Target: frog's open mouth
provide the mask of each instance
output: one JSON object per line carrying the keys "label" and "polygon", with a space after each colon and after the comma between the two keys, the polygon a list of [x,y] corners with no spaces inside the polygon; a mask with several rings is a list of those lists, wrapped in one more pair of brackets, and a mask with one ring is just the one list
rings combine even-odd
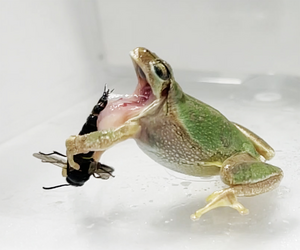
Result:
{"label": "frog's open mouth", "polygon": [[146,76],[142,69],[134,62],[134,65],[138,80],[137,86],[133,94],[116,99],[109,100],[109,101],[105,109],[99,114],[97,125],[99,130],[109,129],[116,128],[120,126],[130,119],[136,116],[156,99],[151,87],[147,80]]}
{"label": "frog's open mouth", "polygon": [[[138,80],[138,83],[136,88],[133,94],[137,99],[136,103],[142,105],[146,105],[151,103],[155,98],[155,97],[153,94],[152,89],[146,78],[146,76],[142,69],[134,62],[134,65]],[[150,103],[149,101],[150,99]]]}

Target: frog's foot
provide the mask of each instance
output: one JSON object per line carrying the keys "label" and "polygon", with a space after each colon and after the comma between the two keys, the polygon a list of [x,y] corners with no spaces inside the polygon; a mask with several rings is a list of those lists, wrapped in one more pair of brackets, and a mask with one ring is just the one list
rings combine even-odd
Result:
{"label": "frog's foot", "polygon": [[242,204],[237,201],[237,197],[249,197],[264,193],[272,190],[278,186],[283,176],[283,173],[281,169],[275,166],[259,161],[247,154],[239,154],[231,157],[224,162],[220,172],[221,178],[225,184],[229,185],[230,187],[223,190],[217,191],[206,198],[207,202],[209,202],[205,207],[197,211],[191,217],[192,220],[197,220],[205,213],[217,207],[229,206],[237,210],[242,215],[248,214],[248,210]]}
{"label": "frog's foot", "polygon": [[66,141],[67,155],[68,162],[71,167],[79,171],[80,167],[74,160],[73,156],[77,154],[84,153],[91,151],[104,151],[115,144],[119,142],[127,139],[135,135],[140,129],[139,124],[135,121],[128,121],[123,125],[116,129],[96,131],[88,134],[74,136],[70,136]]}
{"label": "frog's foot", "polygon": [[248,209],[247,209],[240,203],[237,200],[234,188],[229,188],[222,190],[214,192],[214,193],[207,197],[206,201],[209,202],[206,206],[198,210],[193,214],[191,215],[191,219],[194,221],[198,220],[203,214],[215,208],[220,207],[228,206],[232,208],[237,210],[240,214],[244,215],[249,213]]}

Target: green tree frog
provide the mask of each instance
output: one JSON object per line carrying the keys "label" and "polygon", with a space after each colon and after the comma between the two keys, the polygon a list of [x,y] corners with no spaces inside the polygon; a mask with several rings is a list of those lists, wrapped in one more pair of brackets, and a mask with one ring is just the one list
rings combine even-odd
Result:
{"label": "green tree frog", "polygon": [[66,143],[68,162],[75,169],[81,168],[73,159],[73,155],[90,151],[97,151],[94,157],[98,159],[104,151],[116,144],[129,138],[133,138],[144,152],[155,161],[168,168],[183,174],[202,177],[207,176],[220,175],[221,179],[228,187],[219,191],[212,193],[207,199],[208,204],[191,215],[192,220],[197,220],[205,213],[217,207],[228,206],[234,208],[241,214],[247,214],[248,210],[238,201],[236,197],[246,197],[258,195],[272,190],[278,186],[283,176],[283,171],[277,167],[264,162],[274,157],[274,150],[262,139],[248,129],[229,120],[217,110],[183,92],[179,84],[175,81],[172,69],[168,63],[160,58],[154,53],[144,48],[139,47],[130,52],[138,80],[137,86],[132,96],[112,101],[110,100],[105,110],[99,115],[97,123],[98,131],[83,135],[72,136],[67,139]]}

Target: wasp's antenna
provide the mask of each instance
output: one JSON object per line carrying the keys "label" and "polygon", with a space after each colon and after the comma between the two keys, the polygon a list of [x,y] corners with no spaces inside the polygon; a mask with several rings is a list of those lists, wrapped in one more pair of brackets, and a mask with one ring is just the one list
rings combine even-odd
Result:
{"label": "wasp's antenna", "polygon": [[51,187],[43,187],[43,189],[48,190],[58,188],[65,186],[70,186],[70,184],[63,184],[59,185]]}

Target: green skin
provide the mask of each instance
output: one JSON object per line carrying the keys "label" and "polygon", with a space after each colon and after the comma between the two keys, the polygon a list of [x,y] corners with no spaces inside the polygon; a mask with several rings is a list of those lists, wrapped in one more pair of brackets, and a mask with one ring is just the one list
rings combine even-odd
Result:
{"label": "green skin", "polygon": [[274,151],[265,141],[249,130],[230,121],[218,111],[206,104],[184,93],[174,78],[171,67],[167,63],[145,48],[136,48],[131,54],[139,82],[135,94],[141,94],[140,90],[147,85],[151,87],[152,93],[145,105],[141,107],[127,119],[120,117],[119,122],[112,124],[109,128],[81,136],[72,136],[66,141],[68,161],[72,167],[79,169],[78,165],[73,161],[73,155],[89,151],[99,151],[98,158],[108,148],[121,141],[131,138],[135,139],[140,148],[149,156],[162,165],[173,170],[184,174],[196,176],[210,176],[220,174],[221,178],[229,187],[223,190],[215,192],[207,198],[208,204],[190,217],[195,221],[202,215],[212,209],[222,206],[229,206],[246,215],[249,211],[237,201],[237,196],[254,196],[272,190],[278,186],[283,176],[282,169],[263,162],[274,157]]}

